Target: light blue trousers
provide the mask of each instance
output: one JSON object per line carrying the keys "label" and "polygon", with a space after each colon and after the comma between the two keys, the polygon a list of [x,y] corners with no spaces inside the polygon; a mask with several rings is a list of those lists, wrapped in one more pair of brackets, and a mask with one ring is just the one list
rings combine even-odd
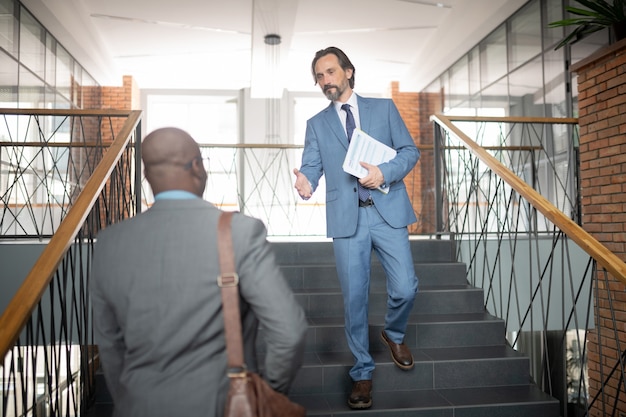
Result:
{"label": "light blue trousers", "polygon": [[349,347],[355,358],[355,364],[349,373],[353,381],[371,379],[375,365],[369,349],[368,311],[372,249],[376,254],[386,274],[388,295],[384,329],[391,340],[396,343],[403,342],[409,315],[412,309],[418,288],[418,280],[415,274],[408,236],[407,227],[396,229],[388,225],[379,214],[375,206],[360,207],[356,235],[346,238],[335,238],[333,243],[338,275],[343,295],[345,318],[345,331]]}

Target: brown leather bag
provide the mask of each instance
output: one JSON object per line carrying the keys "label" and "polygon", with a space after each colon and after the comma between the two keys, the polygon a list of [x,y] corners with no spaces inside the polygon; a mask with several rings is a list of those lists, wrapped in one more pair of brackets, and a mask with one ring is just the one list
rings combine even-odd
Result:
{"label": "brown leather bag", "polygon": [[239,306],[238,281],[234,260],[231,229],[231,219],[234,212],[222,212],[218,222],[218,248],[221,274],[218,278],[218,284],[221,288],[225,329],[226,344],[228,360],[228,374],[230,381],[230,386],[224,416],[229,417],[300,417],[306,415],[306,410],[300,405],[291,401],[288,397],[272,389],[260,375],[246,370],[243,360],[243,346]]}

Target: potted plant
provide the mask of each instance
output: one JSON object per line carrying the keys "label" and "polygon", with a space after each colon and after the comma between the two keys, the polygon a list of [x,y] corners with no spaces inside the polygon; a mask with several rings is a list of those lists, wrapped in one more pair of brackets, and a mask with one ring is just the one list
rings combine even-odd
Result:
{"label": "potted plant", "polygon": [[613,31],[616,41],[626,37],[626,0],[613,0],[612,4],[604,0],[577,0],[575,1],[588,9],[569,6],[565,8],[569,13],[578,16],[549,23],[550,28],[569,26],[576,26],[576,28],[559,43],[555,49],[559,49],[567,44],[573,44],[590,34],[608,28]]}

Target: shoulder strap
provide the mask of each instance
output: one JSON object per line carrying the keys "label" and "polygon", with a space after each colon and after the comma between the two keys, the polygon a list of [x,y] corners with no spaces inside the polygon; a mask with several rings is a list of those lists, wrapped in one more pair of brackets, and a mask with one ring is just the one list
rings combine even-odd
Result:
{"label": "shoulder strap", "polygon": [[241,372],[244,368],[242,332],[239,305],[239,297],[238,286],[239,278],[236,272],[232,242],[231,221],[234,212],[222,212],[218,221],[218,231],[217,235],[220,264],[220,274],[217,279],[221,291],[225,329],[226,346],[228,359],[228,368],[229,372]]}

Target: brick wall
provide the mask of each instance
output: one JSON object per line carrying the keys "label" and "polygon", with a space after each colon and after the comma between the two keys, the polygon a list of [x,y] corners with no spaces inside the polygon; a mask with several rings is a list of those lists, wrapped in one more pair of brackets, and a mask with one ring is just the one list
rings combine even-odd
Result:
{"label": "brick wall", "polygon": [[[622,259],[626,261],[626,39],[604,49],[573,66],[572,70],[578,74],[581,177],[583,222],[583,228]],[[599,329],[600,341],[595,334],[590,338],[588,360],[591,399],[595,396],[601,384],[618,360],[620,353],[617,347],[610,305],[616,310],[618,334],[623,349],[626,344],[626,287],[611,276],[606,279],[604,273],[598,273],[596,325]],[[626,404],[619,370],[605,388],[606,404],[611,408],[617,394],[621,390],[616,408],[622,413],[626,413]],[[603,409],[599,406],[590,410],[589,416],[603,416]],[[600,348],[603,356],[604,376],[600,372]]]}
{"label": "brick wall", "polygon": [[436,231],[436,220],[434,190],[434,157],[433,153],[434,135],[433,125],[429,118],[432,114],[441,110],[441,104],[440,94],[403,92],[399,92],[399,83],[395,82],[390,85],[390,95],[398,109],[421,154],[420,159],[411,173],[405,178],[405,182],[409,196],[418,215],[418,222],[408,228],[411,234],[432,233]]}
{"label": "brick wall", "polygon": [[[122,86],[114,87],[101,86],[85,87],[82,88],[82,95],[83,109],[100,109],[123,110],[134,110],[140,108],[140,92],[132,76],[124,76]],[[106,119],[102,121],[103,143],[112,143],[110,121]],[[121,117],[112,119],[113,132],[117,133],[124,124],[125,118]]]}
{"label": "brick wall", "polygon": [[[140,92],[132,76],[124,76],[122,86],[112,87],[104,86],[82,87],[83,109],[135,110],[140,108]],[[105,118],[98,124],[97,117],[84,118],[82,125],[77,127],[81,129],[82,133],[76,132],[76,136],[85,133],[85,141],[95,143],[101,140],[104,145],[111,144],[114,136],[120,131],[126,119],[125,117]],[[107,198],[100,202],[101,206],[100,210],[101,216],[100,223],[105,225],[106,221],[104,217],[109,211],[105,206],[105,201],[117,201],[121,204],[128,199],[118,195],[122,191],[108,183],[103,191]],[[95,167],[103,154],[89,152],[89,166]],[[83,157],[82,150],[75,150],[73,157]],[[130,178],[127,178],[125,183],[130,185]]]}

